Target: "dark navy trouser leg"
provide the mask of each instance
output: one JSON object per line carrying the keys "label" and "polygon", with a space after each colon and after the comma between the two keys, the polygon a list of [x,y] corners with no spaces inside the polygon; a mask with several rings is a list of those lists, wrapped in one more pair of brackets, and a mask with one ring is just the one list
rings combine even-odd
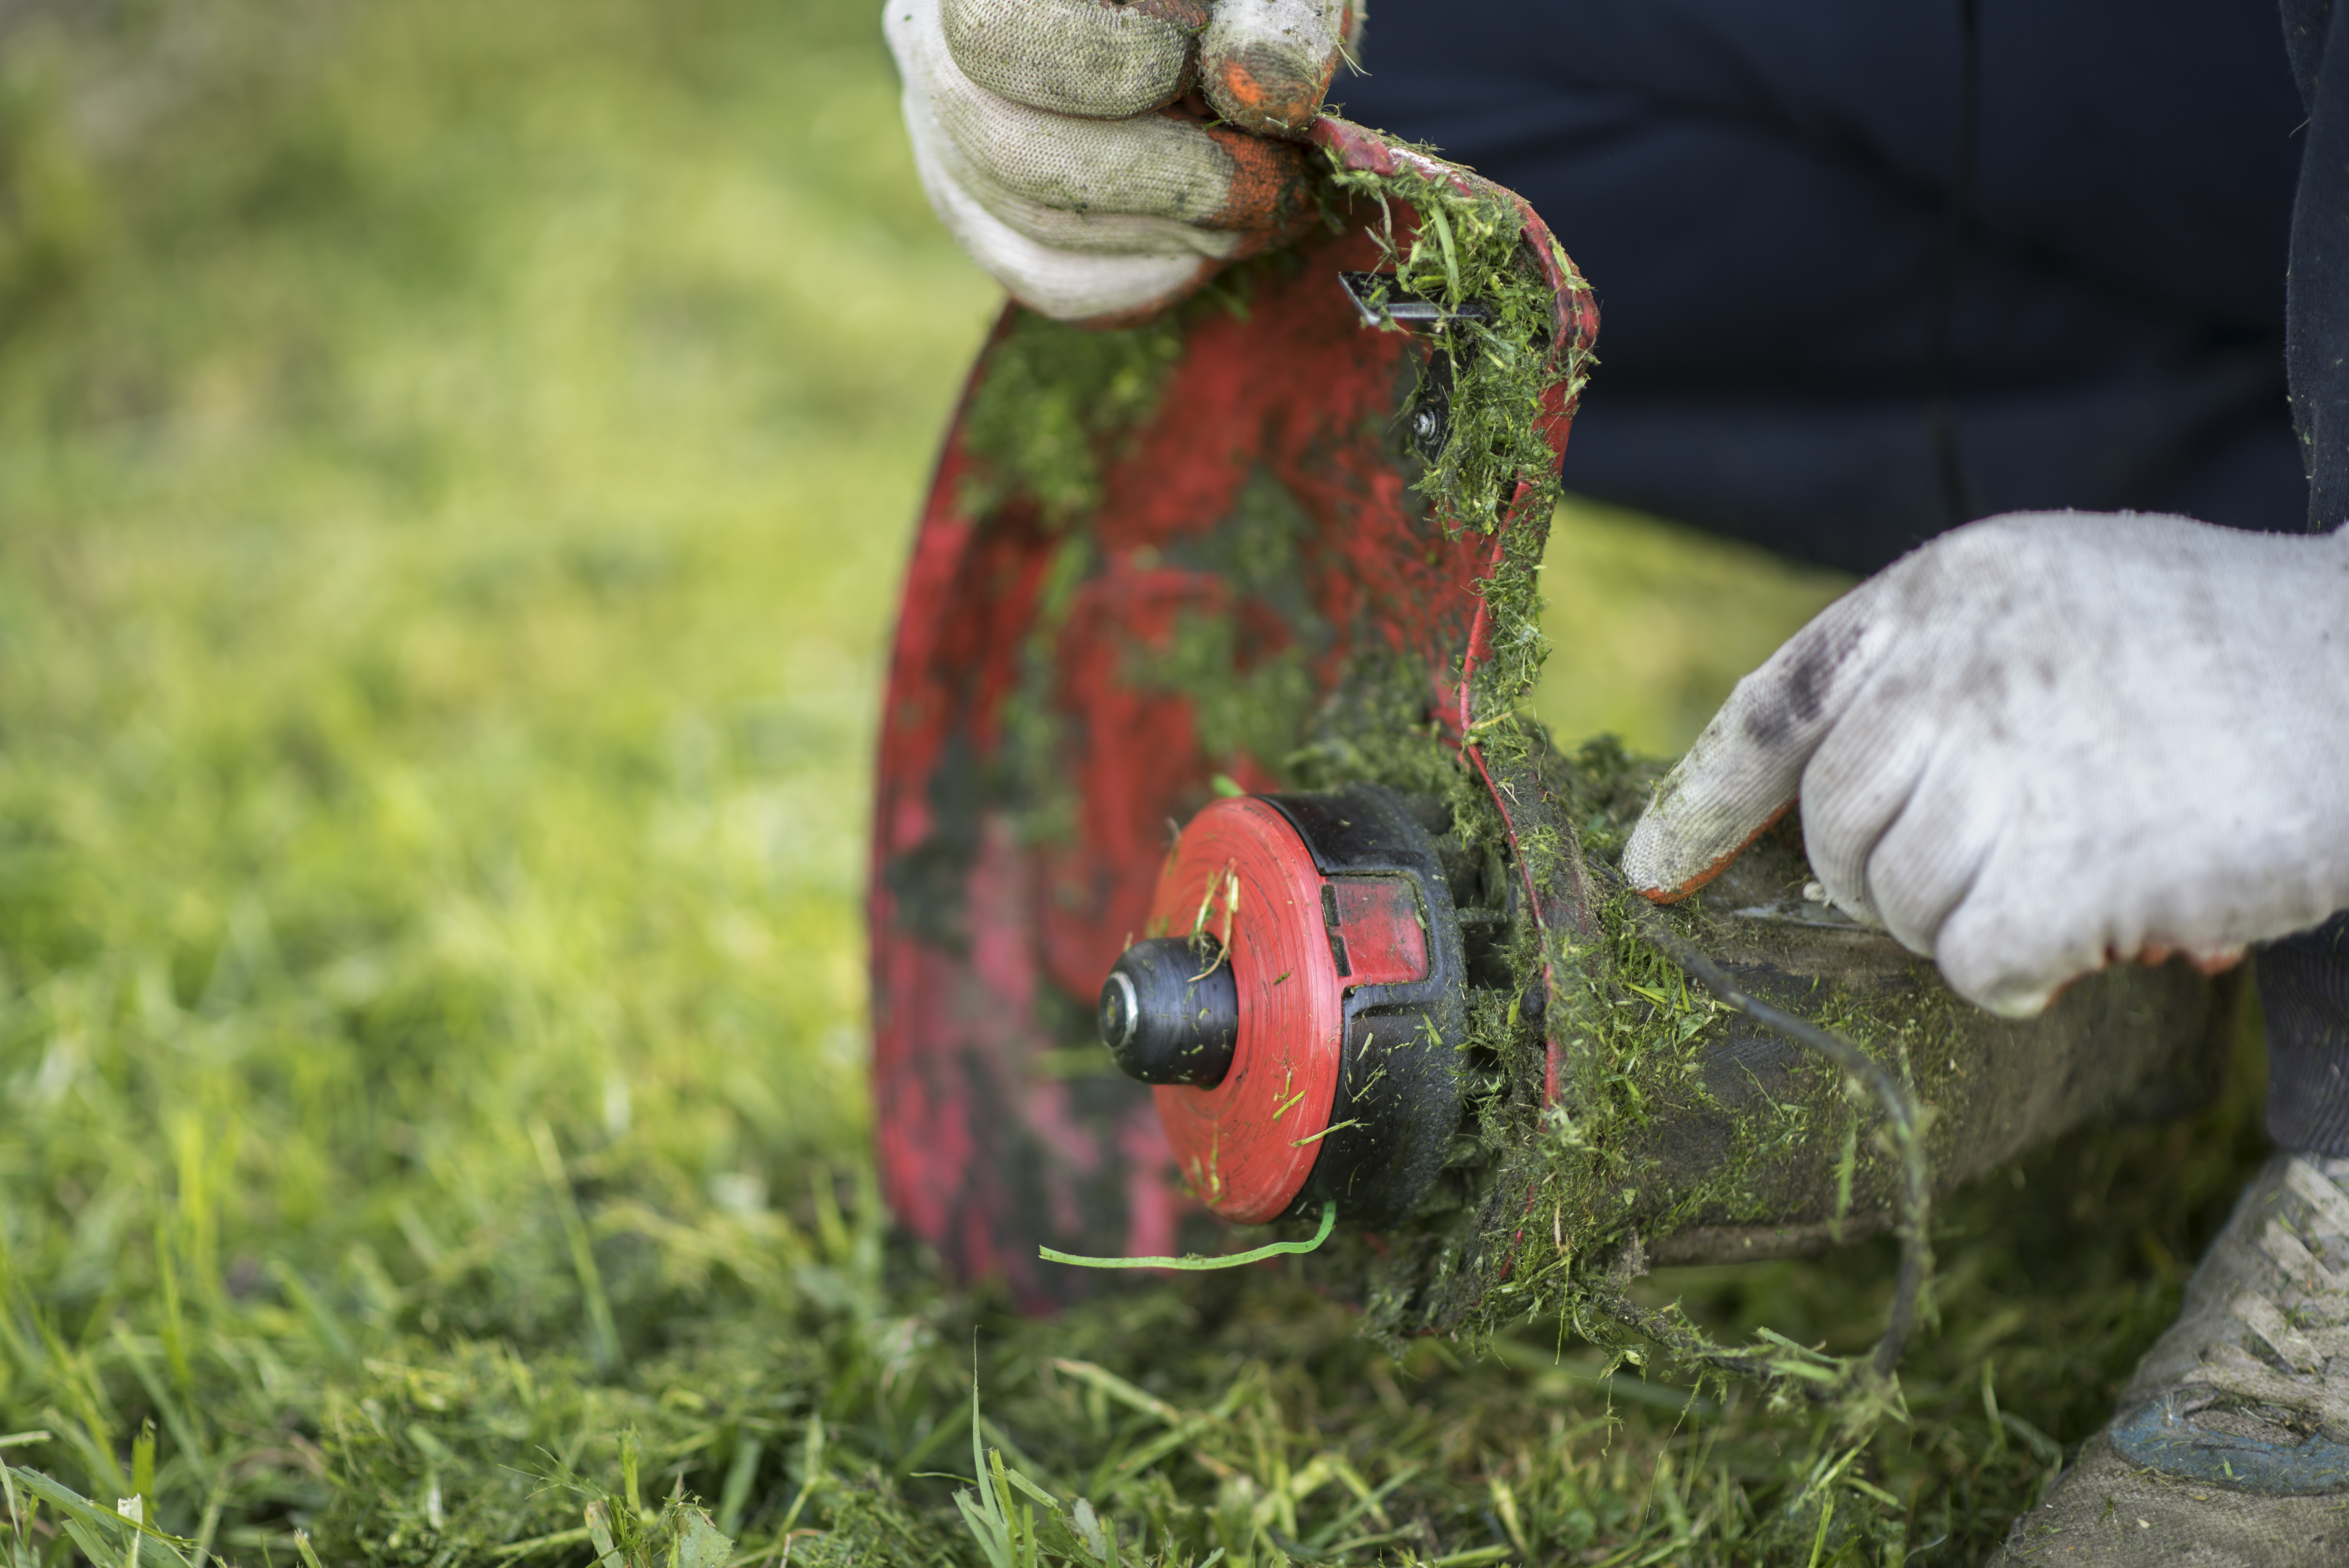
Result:
{"label": "dark navy trouser leg", "polygon": [[2268,1131],[2280,1147],[2331,1157],[2349,1157],[2349,911],[2314,930],[2274,944],[2260,954],[2258,975],[2269,1044]]}

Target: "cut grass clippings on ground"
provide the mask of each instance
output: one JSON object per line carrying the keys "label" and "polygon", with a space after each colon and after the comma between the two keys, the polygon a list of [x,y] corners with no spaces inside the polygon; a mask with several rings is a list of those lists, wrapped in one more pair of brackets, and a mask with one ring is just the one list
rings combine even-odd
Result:
{"label": "cut grass clippings on ground", "polygon": [[[201,0],[163,9],[18,8],[0,27],[0,1429],[9,1568],[129,1561],[156,1565],[585,1568],[600,1556],[741,1563],[981,1564],[948,1471],[971,1443],[974,1329],[987,1483],[1045,1563],[1085,1563],[1094,1537],[1133,1563],[1874,1561],[1893,1538],[1918,1562],[1972,1563],[2107,1408],[2257,1152],[2255,1063],[2199,1123],[2078,1137],[1936,1205],[1941,1327],[1903,1367],[1911,1422],[1851,1454],[1816,1425],[1643,1378],[1541,1321],[1495,1339],[1485,1359],[1423,1339],[1393,1363],[1298,1278],[1300,1260],[1134,1284],[1046,1325],[1018,1320],[891,1241],[864,1164],[859,850],[883,639],[932,445],[998,300],[926,212],[895,127],[895,87],[865,3],[361,6]],[[1638,1287],[1734,1340],[1765,1326],[1842,1355],[1880,1326],[1892,1256],[1875,1242],[1811,1263],[1662,1274]],[[1619,524],[1581,559],[1656,589],[1666,560],[1743,581],[1747,565]],[[1661,662],[1638,711],[1701,710],[1729,661],[1689,616],[1685,657]]]}

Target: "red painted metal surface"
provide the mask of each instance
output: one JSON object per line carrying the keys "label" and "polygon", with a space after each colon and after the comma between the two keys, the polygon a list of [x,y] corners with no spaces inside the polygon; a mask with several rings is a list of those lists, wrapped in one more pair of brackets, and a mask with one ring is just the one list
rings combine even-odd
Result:
{"label": "red painted metal surface", "polygon": [[[1114,956],[1145,926],[1172,830],[1210,802],[1218,773],[1252,790],[1280,788],[1292,737],[1218,747],[1180,672],[1186,629],[1217,624],[1231,681],[1278,669],[1302,673],[1306,712],[1363,659],[1401,657],[1423,673],[1426,720],[1468,735],[1485,614],[1477,586],[1499,556],[1494,536],[1448,533],[1409,489],[1415,472],[1393,427],[1424,352],[1404,335],[1363,329],[1332,274],[1376,267],[1377,245],[1361,225],[1302,244],[1286,263],[1257,267],[1245,313],[1195,311],[1157,413],[1102,453],[1102,501],[1090,515],[1050,521],[1024,498],[971,510],[982,471],[956,421],[914,544],[881,728],[870,904],[877,1150],[885,1194],[900,1222],[968,1277],[1000,1275],[1024,1310],[1041,1310],[1099,1284],[1090,1271],[1048,1269],[1035,1248],[1132,1254],[1175,1252],[1187,1198],[1149,1092],[1112,1072],[1092,1032],[1093,998]],[[1557,290],[1560,342],[1595,336],[1596,307],[1527,209],[1527,248]],[[1324,120],[1314,136],[1357,168],[1395,168],[1403,158],[1359,129]],[[1562,391],[1547,413],[1553,447],[1562,452],[1571,410]],[[1249,565],[1269,536],[1282,553],[1270,575]],[[1414,216],[1398,205],[1392,222],[1407,242]],[[1511,518],[1506,528],[1547,528],[1547,518]],[[971,382],[984,384],[1001,330]]]}
{"label": "red painted metal surface", "polygon": [[1350,987],[1413,982],[1426,978],[1430,971],[1426,933],[1415,892],[1407,878],[1343,878],[1331,884],[1332,930],[1342,944],[1348,964],[1343,983]]}
{"label": "red painted metal surface", "polygon": [[1191,1192],[1215,1212],[1237,1223],[1266,1222],[1289,1207],[1309,1174],[1328,1120],[1340,1064],[1343,1023],[1341,986],[1323,919],[1323,880],[1304,841],[1279,811],[1260,800],[1241,798],[1210,803],[1188,824],[1158,886],[1145,934],[1184,936],[1203,929],[1220,942],[1238,988],[1240,1026],[1231,1068],[1214,1088],[1161,1085],[1151,1091],[1176,1168]]}

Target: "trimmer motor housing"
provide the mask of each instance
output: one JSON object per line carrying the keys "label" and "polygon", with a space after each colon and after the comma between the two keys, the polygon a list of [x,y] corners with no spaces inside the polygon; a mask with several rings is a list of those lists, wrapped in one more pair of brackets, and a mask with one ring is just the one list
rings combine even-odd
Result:
{"label": "trimmer motor housing", "polygon": [[[1446,807],[1365,784],[1339,791],[1228,798],[1207,805],[1181,833],[1160,875],[1146,930],[1112,967],[1100,1002],[1104,1040],[1127,1075],[1150,1083],[1178,1168],[1193,1192],[1215,1212],[1242,1224],[1318,1212],[1330,1201],[1345,1220],[1374,1226],[1412,1212],[1444,1169],[1459,1125],[1471,1067],[1462,1057],[1469,966],[1461,911],[1434,837],[1450,820]],[[1469,909],[1467,921],[1498,929],[1506,912]]]}

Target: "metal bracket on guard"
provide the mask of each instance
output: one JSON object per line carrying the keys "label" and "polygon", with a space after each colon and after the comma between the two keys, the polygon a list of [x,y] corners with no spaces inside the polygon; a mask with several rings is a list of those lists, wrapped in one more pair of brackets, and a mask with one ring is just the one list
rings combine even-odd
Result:
{"label": "metal bracket on guard", "polygon": [[1394,326],[1407,330],[1439,331],[1454,320],[1486,321],[1492,319],[1492,308],[1480,301],[1471,301],[1454,308],[1398,286],[1393,273],[1342,271],[1338,273],[1340,283],[1367,327]]}

